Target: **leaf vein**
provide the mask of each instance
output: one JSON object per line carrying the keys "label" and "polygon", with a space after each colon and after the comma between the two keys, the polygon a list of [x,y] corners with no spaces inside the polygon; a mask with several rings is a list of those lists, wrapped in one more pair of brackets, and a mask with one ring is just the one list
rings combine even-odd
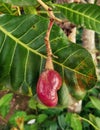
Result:
{"label": "leaf vein", "polygon": [[84,13],[79,12],[78,11],[68,7],[60,5],[54,4],[57,6],[63,9],[65,9],[73,13],[78,14],[83,17],[85,17],[91,20],[100,24],[100,21],[89,16],[90,15],[86,15],[84,14],[85,11],[82,12]]}
{"label": "leaf vein", "polygon": [[30,45],[42,35],[46,33],[46,31],[43,32],[35,38],[28,43],[27,45]]}
{"label": "leaf vein", "polygon": [[[20,45],[26,49],[32,52],[33,53],[34,53],[40,56],[41,57],[46,59],[48,57],[46,56],[42,54],[41,54],[35,50],[31,48],[18,39],[9,32],[6,30],[1,26],[0,25],[0,30],[5,34],[9,36],[9,37],[15,41]],[[91,77],[87,75],[77,71],[62,64],[54,60],[52,61],[58,65],[60,65],[60,66],[65,68],[66,69],[67,69],[76,73],[78,73],[86,77]],[[60,51],[65,48],[68,48],[68,46],[65,46],[63,47],[57,51],[56,52]],[[93,78],[93,77],[92,76],[92,78]],[[95,77],[94,76],[94,78],[95,78]]]}
{"label": "leaf vein", "polygon": [[3,41],[3,42],[0,48],[0,54],[2,50],[5,43],[6,38],[6,34]]}
{"label": "leaf vein", "polygon": [[63,64],[68,61],[70,57],[71,57],[79,51],[82,49],[80,49],[76,51],[67,57],[65,59],[62,63]]}
{"label": "leaf vein", "polygon": [[[29,19],[22,19],[24,20],[19,23],[21,24],[17,24],[16,28],[9,33],[13,33],[25,22],[27,22],[25,21]],[[32,16],[31,15],[31,17],[32,17]]]}
{"label": "leaf vein", "polygon": [[55,51],[54,54],[57,53],[62,50],[69,47],[70,46],[65,46]]}
{"label": "leaf vein", "polygon": [[15,48],[14,46],[13,53],[11,59],[9,71],[10,74],[11,67],[13,62],[15,52],[17,47],[17,43],[15,43]]}
{"label": "leaf vein", "polygon": [[27,50],[27,54],[26,58],[25,65],[24,77],[24,81],[26,81],[27,69],[28,60],[29,54],[29,50]]}

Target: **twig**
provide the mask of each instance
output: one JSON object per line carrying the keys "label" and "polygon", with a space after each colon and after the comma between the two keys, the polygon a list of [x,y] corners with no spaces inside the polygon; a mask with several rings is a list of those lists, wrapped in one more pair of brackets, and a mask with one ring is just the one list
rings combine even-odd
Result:
{"label": "twig", "polygon": [[62,20],[56,17],[55,16],[51,7],[47,6],[42,0],[37,0],[40,5],[42,5],[42,7],[46,10],[48,14],[50,19],[54,19],[57,23],[58,22],[62,23]]}
{"label": "twig", "polygon": [[20,8],[19,6],[15,7],[17,8],[19,16],[21,15]]}
{"label": "twig", "polygon": [[47,58],[46,62],[45,69],[54,69],[52,61],[52,56],[58,58],[52,54],[51,46],[50,45],[50,41],[49,41],[51,29],[55,21],[61,23],[62,23],[62,20],[56,17],[55,16],[51,7],[47,6],[42,0],[37,0],[40,5],[46,10],[49,16],[50,20],[50,23],[49,21],[47,32],[45,38],[45,42],[47,54]]}

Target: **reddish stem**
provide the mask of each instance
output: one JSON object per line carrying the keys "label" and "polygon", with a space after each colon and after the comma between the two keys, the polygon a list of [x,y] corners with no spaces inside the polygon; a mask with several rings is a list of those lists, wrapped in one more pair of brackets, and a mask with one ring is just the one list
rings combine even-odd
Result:
{"label": "reddish stem", "polygon": [[50,37],[50,34],[52,27],[54,23],[54,19],[50,19],[48,26],[48,27],[45,38],[45,42],[47,54],[47,58],[46,62],[45,69],[54,69],[52,61],[52,54],[53,56],[50,44],[50,39],[49,41]]}

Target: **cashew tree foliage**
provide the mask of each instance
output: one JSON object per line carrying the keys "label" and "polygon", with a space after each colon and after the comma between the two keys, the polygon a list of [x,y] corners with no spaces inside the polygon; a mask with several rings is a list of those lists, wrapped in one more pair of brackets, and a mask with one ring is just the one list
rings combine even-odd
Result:
{"label": "cashew tree foliage", "polygon": [[[3,123],[1,128],[7,130],[5,129],[18,130],[58,130],[80,130],[93,129],[100,130],[100,102],[98,97],[100,90],[96,85],[97,79],[96,71],[96,67],[91,55],[87,50],[77,43],[75,44],[70,41],[64,32],[59,25],[63,23],[65,19],[66,19],[73,24],[78,28],[82,28],[82,27],[93,30],[99,34],[100,32],[100,6],[93,4],[71,3],[65,4],[67,3],[59,4],[54,1],[56,0],[0,0],[0,91],[9,91],[0,100],[0,119],[2,119]],[[37,95],[36,89],[38,80],[40,75],[45,69],[45,65],[48,57],[45,43],[45,39],[48,29],[50,32],[50,36],[48,40],[50,44],[52,52],[52,58],[51,58],[54,68],[54,70],[58,72],[62,78],[62,85],[57,93],[58,99],[58,104],[54,107],[49,107],[40,102]],[[11,106],[12,100],[16,93],[20,95],[27,96],[29,99],[27,105],[27,111],[22,109],[14,110],[12,114],[8,117]],[[74,100],[77,102],[83,100],[82,108],[79,114],[71,112],[69,112],[69,106],[74,105],[70,102]],[[48,25],[51,19],[54,23],[50,31]],[[24,97],[22,102],[25,102]]]}

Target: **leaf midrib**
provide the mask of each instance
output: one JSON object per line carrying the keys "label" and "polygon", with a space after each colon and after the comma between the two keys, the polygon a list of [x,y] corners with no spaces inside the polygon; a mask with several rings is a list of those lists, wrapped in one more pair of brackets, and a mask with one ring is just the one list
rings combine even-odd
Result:
{"label": "leaf midrib", "polygon": [[8,32],[3,28],[1,27],[3,26],[0,26],[0,30],[10,37],[12,39],[15,41],[16,41],[16,43],[22,46],[28,50],[29,50],[34,53],[36,53],[36,54],[45,58],[47,57],[43,55],[34,50],[25,44],[17,38],[13,36],[10,32]]}
{"label": "leaf midrib", "polygon": [[[46,60],[47,56],[44,55],[31,48],[25,44],[17,38],[14,36],[9,32],[1,26],[0,25],[0,30],[5,34],[15,41],[16,41],[16,44],[18,44],[22,46],[28,50],[26,51],[30,51],[40,56],[41,57],[45,58]],[[60,63],[54,60],[53,61],[53,62],[61,66],[62,67],[74,72],[82,75],[86,77],[90,77],[89,78],[91,77],[93,79],[97,79],[95,77],[86,75],[80,72],[75,70],[63,65],[63,64]]]}
{"label": "leaf midrib", "polygon": [[85,12],[81,13],[80,12],[73,9],[69,8],[68,7],[56,4],[54,4],[54,5],[63,9],[69,10],[70,12],[78,14],[82,16],[83,17],[85,17],[95,22],[100,24],[100,21],[89,16],[84,14],[84,13]]}

